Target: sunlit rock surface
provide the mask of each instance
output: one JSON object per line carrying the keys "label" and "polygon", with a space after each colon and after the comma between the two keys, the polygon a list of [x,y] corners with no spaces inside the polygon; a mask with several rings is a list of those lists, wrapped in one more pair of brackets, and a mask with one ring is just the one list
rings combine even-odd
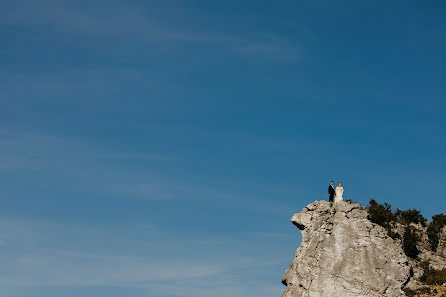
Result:
{"label": "sunlit rock surface", "polygon": [[324,201],[317,201],[310,204],[291,218],[292,223],[298,227],[302,234],[302,242],[296,253],[295,257],[283,276],[282,281],[287,287],[282,297],[335,297],[384,296],[389,297],[406,296],[402,290],[407,284],[410,279],[410,266],[399,242],[391,239],[384,228],[370,222],[367,218],[367,210],[359,204],[342,201],[334,204]]}

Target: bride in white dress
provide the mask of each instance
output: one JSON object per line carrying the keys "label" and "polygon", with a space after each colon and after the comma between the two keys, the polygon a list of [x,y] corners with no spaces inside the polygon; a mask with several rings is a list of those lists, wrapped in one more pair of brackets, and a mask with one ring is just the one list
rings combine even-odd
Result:
{"label": "bride in white dress", "polygon": [[341,187],[341,182],[338,182],[338,186],[336,187],[335,194],[334,202],[337,203],[335,202],[343,201],[343,194],[344,190],[342,186]]}

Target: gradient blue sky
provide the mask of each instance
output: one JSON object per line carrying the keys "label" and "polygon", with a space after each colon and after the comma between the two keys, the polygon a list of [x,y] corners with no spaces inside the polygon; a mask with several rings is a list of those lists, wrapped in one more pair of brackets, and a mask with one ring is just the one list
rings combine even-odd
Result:
{"label": "gradient blue sky", "polygon": [[344,181],[345,196],[365,204],[371,196],[400,208],[418,207],[427,216],[444,211],[445,151],[446,1],[168,1],[2,1],[0,8],[0,295],[10,297],[263,297],[280,296],[284,288],[279,281],[299,245],[300,233],[288,222],[292,214],[314,200],[326,199],[327,184],[332,179]]}

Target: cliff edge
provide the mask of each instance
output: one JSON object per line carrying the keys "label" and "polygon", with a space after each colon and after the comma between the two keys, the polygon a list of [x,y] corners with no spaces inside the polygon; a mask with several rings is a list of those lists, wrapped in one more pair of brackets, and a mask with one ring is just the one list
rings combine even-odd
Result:
{"label": "cliff edge", "polygon": [[381,296],[392,297],[407,296],[403,290],[410,280],[412,272],[410,263],[399,242],[390,238],[384,228],[368,220],[368,211],[359,204],[344,201],[333,204],[325,201],[317,201],[310,204],[300,212],[294,214],[291,220],[294,225],[298,227],[302,234],[302,242],[297,251],[294,259],[282,277],[282,283],[287,285],[282,297],[335,297]]}

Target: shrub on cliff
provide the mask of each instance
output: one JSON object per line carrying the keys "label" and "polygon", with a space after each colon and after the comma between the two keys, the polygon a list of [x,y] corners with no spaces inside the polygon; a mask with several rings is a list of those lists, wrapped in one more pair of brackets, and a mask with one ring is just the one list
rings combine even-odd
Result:
{"label": "shrub on cliff", "polygon": [[419,251],[417,247],[417,242],[419,241],[419,237],[414,228],[407,226],[406,226],[403,238],[403,248],[404,252],[407,256],[415,259],[418,255]]}
{"label": "shrub on cliff", "polygon": [[[404,288],[403,290],[406,294],[409,297],[416,297],[424,294],[431,294],[431,292],[430,288],[426,287],[424,287],[416,290],[412,290],[408,288]],[[441,297],[443,297],[442,295]]]}
{"label": "shrub on cliff", "polygon": [[439,243],[439,239],[440,233],[442,229],[446,224],[446,215],[442,214],[437,214],[439,215],[435,215],[432,217],[432,221],[429,225],[427,229],[427,233],[430,245],[432,250],[436,252]]}
{"label": "shrub on cliff", "polygon": [[445,268],[441,270],[436,270],[429,267],[429,263],[427,262],[422,262],[421,265],[423,269],[423,274],[420,278],[421,281],[428,285],[440,285],[446,282],[446,268]]}
{"label": "shrub on cliff", "polygon": [[387,229],[388,226],[391,221],[395,221],[396,217],[391,208],[391,205],[387,203],[381,204],[377,202],[374,199],[370,199],[369,204],[367,208],[369,215],[369,220]]}
{"label": "shrub on cliff", "polygon": [[399,233],[395,232],[393,232],[391,227],[390,224],[386,227],[388,236],[392,238],[393,239],[401,239],[401,235]]}
{"label": "shrub on cliff", "polygon": [[427,221],[423,216],[419,210],[414,209],[402,210],[398,209],[395,213],[397,220],[401,223],[405,225],[409,225],[410,223],[414,223],[416,224],[421,223],[423,227],[425,227]]}
{"label": "shrub on cliff", "polygon": [[[420,211],[415,209],[401,210],[399,209],[395,212],[392,211],[391,205],[387,203],[381,204],[374,199],[370,199],[367,209],[369,214],[367,219],[385,228],[389,236],[394,239],[402,237],[397,233],[392,231],[392,222],[398,222],[404,225],[409,226],[411,222],[416,224],[421,223],[424,228],[427,224],[427,220],[422,215]],[[432,217],[432,222],[428,224],[427,231],[428,238],[432,251],[436,251],[438,247],[440,234],[443,227],[446,226],[446,214],[439,214]],[[415,258],[418,253],[416,246],[416,242],[419,240],[415,230],[406,228],[403,239],[406,243],[405,248],[406,255],[410,257]]]}
{"label": "shrub on cliff", "polygon": [[385,228],[389,237],[393,239],[400,239],[401,237],[399,233],[393,232],[390,224],[392,221],[396,221],[396,216],[391,209],[391,205],[387,203],[381,204],[377,202],[373,199],[371,199],[367,208],[369,214],[368,216],[369,220]]}

